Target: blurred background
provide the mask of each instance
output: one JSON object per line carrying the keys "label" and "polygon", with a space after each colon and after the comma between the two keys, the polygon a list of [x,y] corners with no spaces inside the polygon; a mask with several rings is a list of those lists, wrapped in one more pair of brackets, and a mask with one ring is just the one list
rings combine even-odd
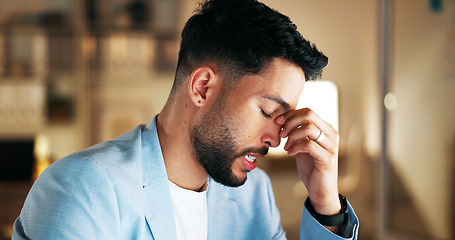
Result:
{"label": "blurred background", "polygon": [[[263,0],[266,4],[290,17],[305,38],[315,43],[330,59],[321,81],[315,82],[315,90],[303,95],[317,94],[302,102],[324,117],[327,112],[337,114],[328,118],[341,134],[339,183],[340,192],[348,197],[360,220],[360,239],[455,239],[455,163],[455,0]],[[148,123],[160,110],[166,100],[172,84],[177,58],[180,30],[197,5],[198,0],[1,0],[0,5],[0,239],[10,239],[13,225],[29,189],[41,171],[51,163],[73,152],[116,137],[139,124]],[[289,239],[297,239],[301,213],[306,193],[295,170],[295,162],[278,150],[260,161],[260,166],[270,174],[283,224]]]}

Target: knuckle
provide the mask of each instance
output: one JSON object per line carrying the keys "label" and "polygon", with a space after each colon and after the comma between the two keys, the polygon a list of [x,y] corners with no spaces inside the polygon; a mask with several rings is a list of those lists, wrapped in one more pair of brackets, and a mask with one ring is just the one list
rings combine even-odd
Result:
{"label": "knuckle", "polygon": [[302,111],[303,115],[307,117],[310,117],[314,112],[309,108],[303,108]]}

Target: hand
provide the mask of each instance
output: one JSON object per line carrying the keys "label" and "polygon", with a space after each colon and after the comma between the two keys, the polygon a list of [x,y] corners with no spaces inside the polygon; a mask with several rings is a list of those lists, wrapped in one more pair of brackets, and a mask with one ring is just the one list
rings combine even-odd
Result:
{"label": "hand", "polygon": [[[323,120],[310,109],[306,108],[304,109],[292,110],[276,118],[276,123],[283,126],[280,134],[282,138],[289,137],[284,148],[290,156],[295,156],[297,168],[300,177],[308,191],[311,203],[316,211],[321,214],[328,215],[334,215],[339,213],[341,209],[341,205],[339,201],[337,181],[338,175],[338,155],[339,135],[333,127]],[[316,142],[321,133],[325,135],[319,142]]]}

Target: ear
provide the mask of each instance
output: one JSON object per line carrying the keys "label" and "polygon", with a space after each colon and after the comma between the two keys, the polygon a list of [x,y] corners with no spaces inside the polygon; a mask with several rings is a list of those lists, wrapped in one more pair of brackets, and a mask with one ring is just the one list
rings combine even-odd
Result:
{"label": "ear", "polygon": [[193,102],[196,106],[201,106],[205,105],[209,101],[216,98],[218,92],[221,86],[221,81],[220,76],[216,74],[212,67],[204,66],[198,68],[193,71],[188,82],[188,92]]}

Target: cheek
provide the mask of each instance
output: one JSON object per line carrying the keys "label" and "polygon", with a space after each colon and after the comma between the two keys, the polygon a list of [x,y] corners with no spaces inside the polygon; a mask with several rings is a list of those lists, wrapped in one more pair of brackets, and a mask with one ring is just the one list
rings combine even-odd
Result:
{"label": "cheek", "polygon": [[261,129],[265,128],[264,123],[266,121],[251,117],[247,119],[246,119],[239,124],[235,124],[235,133],[239,140],[245,144],[248,145],[254,145],[258,144],[255,142],[260,142],[261,130]]}
{"label": "cheek", "polygon": [[245,101],[241,103],[239,102],[236,108],[232,109],[231,110],[229,115],[231,126],[233,136],[241,143],[251,145],[251,142],[256,140],[259,141],[260,129],[264,128],[267,121],[266,120],[260,111],[257,105],[254,101]]}

